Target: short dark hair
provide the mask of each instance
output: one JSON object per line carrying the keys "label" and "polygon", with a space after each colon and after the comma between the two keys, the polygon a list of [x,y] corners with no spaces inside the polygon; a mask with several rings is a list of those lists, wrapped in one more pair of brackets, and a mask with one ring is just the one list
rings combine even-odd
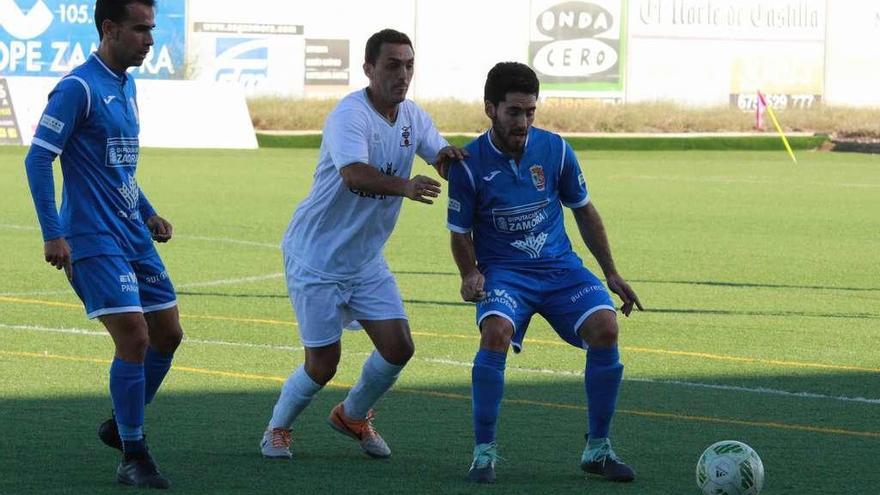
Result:
{"label": "short dark hair", "polygon": [[399,44],[403,44],[408,45],[413,48],[410,38],[404,33],[391,29],[384,29],[374,34],[367,40],[365,51],[365,62],[374,66],[379,57],[382,43]]}
{"label": "short dark hair", "polygon": [[484,99],[496,106],[505,99],[507,93],[513,92],[529,94],[539,96],[539,82],[535,72],[527,65],[516,62],[499,62],[488,73],[484,89]]}
{"label": "short dark hair", "polygon": [[140,3],[149,7],[156,7],[156,0],[96,0],[94,18],[100,41],[103,37],[102,25],[105,20],[110,20],[116,23],[122,22],[127,17],[127,6],[132,3]]}

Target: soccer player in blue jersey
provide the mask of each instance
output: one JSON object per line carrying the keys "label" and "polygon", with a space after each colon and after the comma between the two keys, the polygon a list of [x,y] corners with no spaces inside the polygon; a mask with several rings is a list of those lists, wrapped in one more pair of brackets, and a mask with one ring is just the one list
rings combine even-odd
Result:
{"label": "soccer player in blue jersey", "polygon": [[[172,225],[157,214],[134,179],[139,156],[139,122],[135,84],[127,68],[141,65],[153,44],[151,31],[155,26],[155,0],[97,0],[95,8],[95,21],[100,40],[99,50],[61,80],[51,93],[24,163],[43,236],[45,260],[59,270],[63,269],[84,306],[88,317],[100,319],[115,343],[115,356],[110,367],[109,385],[115,416],[99,427],[101,441],[124,452],[117,470],[117,480],[124,484],[154,488],[169,488],[170,482],[159,472],[143,441],[144,405],[151,402],[170,367],[173,355],[182,338],[175,292],[165,268],[152,242],[166,242],[172,238]],[[60,155],[63,183],[61,213],[56,210],[52,162]]]}
{"label": "soccer player in blue jersey", "polygon": [[635,292],[616,271],[602,221],[590,198],[576,156],[568,143],[558,135],[532,126],[539,89],[538,78],[528,66],[519,63],[499,63],[489,72],[485,86],[485,112],[492,122],[492,128],[465,147],[471,157],[449,171],[448,227],[451,231],[451,250],[461,275],[461,295],[464,300],[477,302],[477,323],[482,335],[472,370],[473,415],[476,444],[468,478],[476,482],[494,482],[497,458],[496,428],[503,392],[505,363],[509,346],[519,353],[531,317],[537,313],[545,318],[563,340],[578,348],[586,349],[585,385],[588,407],[588,442],[581,458],[582,470],[615,481],[633,481],[634,471],[620,460],[610,446],[609,431],[623,374],[617,347],[618,328],[614,303],[600,280],[585,268],[573,250],[565,231],[562,205],[572,209],[582,238],[603,271],[609,289],[623,300],[621,311],[628,317],[634,306],[643,309]]}

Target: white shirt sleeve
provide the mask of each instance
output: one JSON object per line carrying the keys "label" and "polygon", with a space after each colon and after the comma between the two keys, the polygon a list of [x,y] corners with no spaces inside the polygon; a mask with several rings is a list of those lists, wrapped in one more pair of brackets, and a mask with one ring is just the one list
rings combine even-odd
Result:
{"label": "white shirt sleeve", "polygon": [[433,164],[434,160],[441,149],[450,145],[440,134],[436,128],[430,116],[422,109],[414,105],[416,110],[420,135],[418,141],[417,154],[429,164]]}
{"label": "white shirt sleeve", "polygon": [[369,120],[362,110],[349,106],[335,109],[328,118],[323,130],[323,139],[326,140],[327,149],[334,165],[338,170],[355,163],[362,163],[369,164]]}

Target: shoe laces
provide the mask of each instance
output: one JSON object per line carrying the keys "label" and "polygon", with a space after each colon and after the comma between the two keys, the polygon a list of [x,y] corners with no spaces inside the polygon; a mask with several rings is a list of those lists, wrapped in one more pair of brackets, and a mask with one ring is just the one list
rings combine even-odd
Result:
{"label": "shoe laces", "polygon": [[376,416],[375,411],[370,409],[364,419],[353,419],[345,415],[344,411],[340,410],[335,411],[335,413],[338,417],[340,422],[361,441],[378,436],[378,434],[372,425],[372,421]]}
{"label": "shoe laces", "polygon": [[497,452],[497,447],[495,443],[490,443],[487,447],[483,448],[478,447],[475,451],[473,463],[473,467],[478,468],[484,468],[489,465],[497,463],[499,461],[504,460]]}
{"label": "shoe laces", "polygon": [[595,449],[590,449],[590,458],[592,462],[602,462],[603,464],[609,461],[616,463],[620,463],[619,457],[616,454],[612,448],[610,442],[607,441]]}
{"label": "shoe laces", "polygon": [[350,425],[357,435],[362,439],[373,437],[378,435],[372,424],[372,420],[376,417],[375,411],[371,409],[363,420],[350,420]]}
{"label": "shoe laces", "polygon": [[274,448],[288,448],[291,443],[291,434],[290,430],[283,428],[274,428],[271,432],[271,443]]}

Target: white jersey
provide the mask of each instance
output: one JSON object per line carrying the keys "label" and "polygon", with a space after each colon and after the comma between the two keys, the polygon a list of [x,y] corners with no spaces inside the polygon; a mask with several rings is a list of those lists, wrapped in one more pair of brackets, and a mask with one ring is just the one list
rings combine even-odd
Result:
{"label": "white jersey", "polygon": [[409,179],[416,153],[430,163],[447,143],[440,135],[429,116],[412,101],[406,100],[399,105],[396,122],[391,123],[374,109],[367,97],[365,89],[350,94],[340,101],[325,122],[319,159],[310,193],[297,207],[282,242],[283,252],[308,269],[333,278],[342,278],[356,273],[382,258],[382,249],[396,224],[403,198],[396,196],[383,196],[350,189],[345,184],[340,173],[341,168],[356,163],[365,163],[378,169],[383,173]]}

